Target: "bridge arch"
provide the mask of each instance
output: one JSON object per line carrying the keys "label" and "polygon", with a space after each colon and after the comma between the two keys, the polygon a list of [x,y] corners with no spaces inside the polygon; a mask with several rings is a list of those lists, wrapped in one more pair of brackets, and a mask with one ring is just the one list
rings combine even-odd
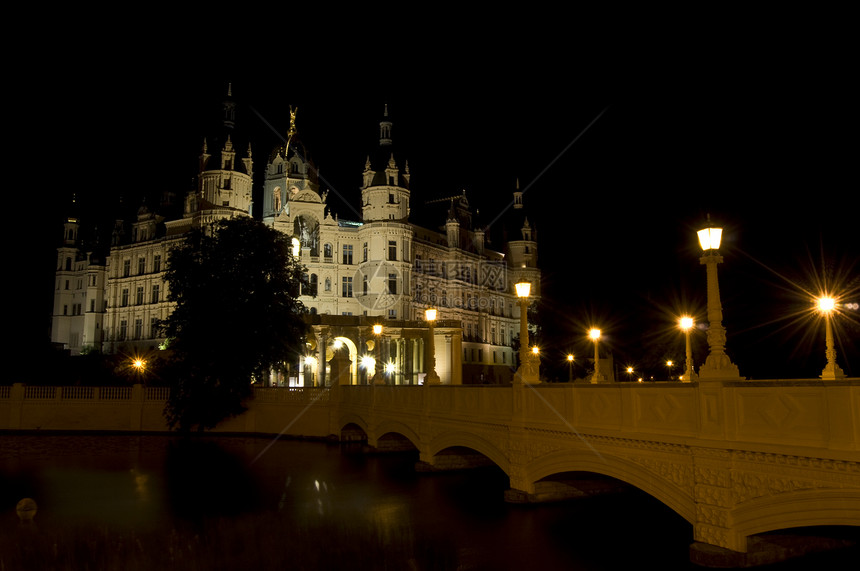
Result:
{"label": "bridge arch", "polygon": [[[552,475],[568,472],[590,472],[611,477],[636,487],[664,504],[691,524],[696,522],[695,501],[691,494],[676,483],[635,462],[603,452],[599,454],[592,450],[568,450],[552,452],[536,459],[526,466],[526,477],[531,484]],[[692,469],[688,476],[692,479]]]}
{"label": "bridge arch", "polygon": [[855,526],[860,525],[860,491],[853,491],[842,489],[827,489],[823,490],[801,490],[762,497],[742,503],[733,512],[734,525],[738,532],[746,536],[772,531],[800,527],[843,525]]}
{"label": "bridge arch", "polygon": [[398,421],[384,421],[375,427],[374,433],[377,439],[387,434],[393,433],[402,436],[411,442],[415,448],[420,450],[421,440],[420,438],[414,429],[403,423]]}
{"label": "bridge arch", "polygon": [[429,457],[435,456],[444,449],[454,447],[462,447],[469,448],[487,457],[500,468],[509,476],[511,467],[510,462],[506,454],[491,442],[479,436],[472,434],[451,431],[436,436],[422,452],[426,451]]}
{"label": "bridge arch", "polygon": [[339,436],[343,435],[344,431],[352,427],[356,428],[363,432],[366,437],[369,433],[368,425],[360,416],[352,414],[348,414],[342,415],[338,418]]}

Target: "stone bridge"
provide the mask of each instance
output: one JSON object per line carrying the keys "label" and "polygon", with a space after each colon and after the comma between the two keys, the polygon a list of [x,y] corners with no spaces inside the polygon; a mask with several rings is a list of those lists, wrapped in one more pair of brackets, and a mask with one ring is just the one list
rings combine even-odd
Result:
{"label": "stone bridge", "polygon": [[[497,386],[461,385],[334,385],[330,388],[258,388],[245,413],[222,423],[214,432],[270,434],[345,440],[359,438],[375,449],[417,448],[421,470],[440,470],[494,463],[509,476],[508,500],[526,502],[595,493],[590,483],[571,479],[572,473],[608,476],[638,488],[668,506],[692,525],[696,542],[744,557],[760,543],[755,534],[808,526],[860,526],[860,379],[736,381],[714,380],[683,383],[572,383]],[[162,414],[168,388],[31,387],[18,384],[0,387],[0,430],[168,431]]]}
{"label": "stone bridge", "polygon": [[676,383],[551,384],[498,387],[474,386],[334,386],[331,396],[331,432],[345,438],[348,433],[365,435],[369,446],[385,449],[407,441],[420,452],[420,464],[431,470],[466,466],[478,459],[490,460],[510,477],[509,499],[536,501],[557,496],[564,485],[552,477],[572,472],[587,472],[615,478],[644,491],[668,506],[693,526],[695,541],[742,553],[748,551],[750,535],[795,527],[839,525],[860,526],[860,380],[756,381],[741,380]]}

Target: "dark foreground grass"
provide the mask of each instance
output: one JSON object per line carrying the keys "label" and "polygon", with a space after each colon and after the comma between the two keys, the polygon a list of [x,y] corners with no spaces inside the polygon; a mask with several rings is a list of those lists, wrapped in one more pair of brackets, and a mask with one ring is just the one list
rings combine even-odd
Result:
{"label": "dark foreground grass", "polygon": [[257,514],[227,519],[210,519],[197,524],[158,530],[113,529],[105,526],[89,525],[54,527],[47,525],[13,523],[0,533],[0,571],[78,571],[122,570],[127,571],[171,570],[194,571],[253,569],[258,570],[312,570],[347,569],[351,571],[454,570],[458,568],[456,549],[443,540],[422,538],[406,526],[378,529],[349,524],[285,528],[283,520],[275,515]]}

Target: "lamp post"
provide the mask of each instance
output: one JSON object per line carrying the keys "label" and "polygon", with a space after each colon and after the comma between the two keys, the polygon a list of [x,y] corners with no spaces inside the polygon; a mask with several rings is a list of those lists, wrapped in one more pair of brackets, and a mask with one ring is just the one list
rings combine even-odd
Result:
{"label": "lamp post", "polygon": [[593,375],[591,379],[591,383],[596,383],[600,382],[600,365],[599,356],[598,343],[601,333],[599,329],[594,328],[589,331],[589,335],[594,342],[594,356],[595,366]]}
{"label": "lamp post", "polygon": [[425,309],[425,319],[427,320],[429,328],[428,343],[427,370],[425,380],[425,385],[436,385],[441,384],[441,380],[435,369],[436,360],[435,359],[435,339],[434,326],[438,311],[434,308]]}
{"label": "lamp post", "polygon": [[568,354],[567,356],[567,360],[569,364],[569,382],[573,384],[573,371],[574,355],[572,354]]}
{"label": "lamp post", "polygon": [[628,376],[628,382],[632,381],[632,376],[634,372],[634,370],[632,366],[628,366],[626,369],[626,372]]}
{"label": "lamp post", "polygon": [[836,306],[836,301],[831,297],[825,296],[817,299],[817,306],[820,312],[824,315],[825,323],[825,335],[826,349],[825,353],[827,361],[820,377],[823,380],[834,380],[844,378],[845,374],[836,362],[836,352],[833,338],[832,327],[830,317]]}
{"label": "lamp post", "polygon": [[717,275],[717,265],[724,260],[718,251],[721,240],[722,229],[717,227],[711,227],[709,219],[709,227],[703,229],[698,232],[699,241],[704,253],[699,262],[706,266],[707,278],[707,305],[709,325],[707,333],[707,340],[709,347],[709,354],[704,364],[699,370],[699,374],[702,379],[740,378],[737,366],[732,363],[725,352],[726,334],[725,329],[722,325],[722,312]]}
{"label": "lamp post", "polygon": [[373,384],[384,384],[385,380],[382,374],[381,336],[383,329],[382,324],[376,324],[371,328],[375,337],[375,360],[373,380]]}
{"label": "lamp post", "polygon": [[691,382],[693,378],[693,372],[692,355],[690,333],[694,323],[692,318],[688,316],[685,316],[680,319],[679,324],[685,335],[685,354],[686,360],[684,377],[681,379],[685,382]]}
{"label": "lamp post", "polygon": [[[520,342],[519,355],[520,365],[515,375],[515,382],[522,383],[539,383],[537,367],[529,362],[529,343],[527,313],[531,284],[528,282],[520,282],[515,284],[516,292],[520,302]],[[538,354],[534,353],[533,361],[538,362]]]}

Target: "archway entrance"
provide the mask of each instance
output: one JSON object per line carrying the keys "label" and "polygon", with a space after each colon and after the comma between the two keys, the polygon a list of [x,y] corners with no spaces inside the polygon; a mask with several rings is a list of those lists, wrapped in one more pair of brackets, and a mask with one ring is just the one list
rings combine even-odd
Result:
{"label": "archway entrance", "polygon": [[[331,380],[331,384],[358,384],[358,352],[355,343],[347,337],[342,336],[334,337],[326,349],[327,373],[326,377]],[[347,376],[345,378],[341,377],[341,373]]]}

